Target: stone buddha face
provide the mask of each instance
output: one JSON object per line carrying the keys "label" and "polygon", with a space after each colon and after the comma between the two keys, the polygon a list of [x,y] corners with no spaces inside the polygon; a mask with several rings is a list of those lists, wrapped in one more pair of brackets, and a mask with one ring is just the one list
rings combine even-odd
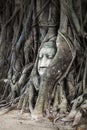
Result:
{"label": "stone buddha face", "polygon": [[56,53],[56,48],[54,44],[55,43],[46,43],[45,45],[45,42],[39,53],[38,62],[38,72],[40,76],[43,76],[45,72],[49,66]]}

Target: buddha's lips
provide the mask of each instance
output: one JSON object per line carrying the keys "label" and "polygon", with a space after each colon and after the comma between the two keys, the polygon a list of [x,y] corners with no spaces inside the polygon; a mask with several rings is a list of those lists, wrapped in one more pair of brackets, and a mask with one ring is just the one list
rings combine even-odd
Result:
{"label": "buddha's lips", "polygon": [[40,67],[39,70],[42,69],[47,69],[49,67]]}

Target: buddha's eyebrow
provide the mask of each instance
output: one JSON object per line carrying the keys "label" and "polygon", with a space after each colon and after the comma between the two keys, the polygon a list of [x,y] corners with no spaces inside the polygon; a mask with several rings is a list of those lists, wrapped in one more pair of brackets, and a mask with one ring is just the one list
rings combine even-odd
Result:
{"label": "buddha's eyebrow", "polygon": [[54,56],[56,54],[47,54],[49,53],[45,54],[49,56]]}
{"label": "buddha's eyebrow", "polygon": [[40,54],[37,56],[42,56],[44,54]]}

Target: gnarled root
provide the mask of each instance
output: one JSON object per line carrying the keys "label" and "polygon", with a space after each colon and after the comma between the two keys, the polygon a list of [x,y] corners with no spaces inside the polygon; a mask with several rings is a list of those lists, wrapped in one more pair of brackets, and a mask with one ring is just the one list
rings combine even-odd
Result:
{"label": "gnarled root", "polygon": [[79,110],[76,114],[74,121],[72,125],[73,127],[77,125],[79,124],[77,123],[79,123],[82,116],[82,114]]}
{"label": "gnarled root", "polygon": [[29,97],[28,92],[24,91],[26,92],[21,96],[17,107],[19,109],[23,109],[20,111],[24,111],[25,107],[26,107],[26,103],[28,103],[28,99]]}
{"label": "gnarled root", "polygon": [[72,109],[68,116],[64,117],[66,118],[60,119],[65,122],[69,122],[73,120],[74,120],[75,114],[76,116],[77,111]]}

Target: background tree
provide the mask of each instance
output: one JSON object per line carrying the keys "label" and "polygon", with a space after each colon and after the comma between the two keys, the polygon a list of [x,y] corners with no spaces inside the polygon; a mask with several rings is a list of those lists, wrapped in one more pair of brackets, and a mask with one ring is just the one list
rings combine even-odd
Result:
{"label": "background tree", "polygon": [[[22,113],[27,107],[31,113],[33,119],[39,118],[39,116],[46,115],[50,118],[50,110],[52,109],[53,112],[51,116],[55,119],[57,116],[57,112],[62,113],[70,112],[69,116],[63,119],[63,121],[69,121],[75,118],[73,125],[77,125],[83,113],[87,111],[87,105],[86,101],[87,96],[86,91],[87,67],[86,45],[87,37],[86,39],[87,27],[86,28],[87,20],[87,9],[86,11],[87,4],[86,0],[64,0],[66,1],[60,0],[61,1],[55,0],[12,0],[14,1],[8,0],[4,0],[0,2],[0,86],[1,84],[0,93],[0,107],[9,110],[15,107],[22,109]],[[38,55],[40,50],[39,47],[46,43],[44,42],[49,42],[49,45],[52,37],[56,37],[55,40],[57,47],[57,52],[42,80],[40,84],[38,86],[37,74],[37,69]],[[34,98],[36,99],[36,92],[33,92],[32,87],[32,82],[35,87],[39,86],[39,88],[37,96],[37,100],[34,100],[32,103],[30,100],[33,94]],[[31,108],[31,104],[33,104],[33,111]],[[74,111],[73,117],[71,116]]]}

